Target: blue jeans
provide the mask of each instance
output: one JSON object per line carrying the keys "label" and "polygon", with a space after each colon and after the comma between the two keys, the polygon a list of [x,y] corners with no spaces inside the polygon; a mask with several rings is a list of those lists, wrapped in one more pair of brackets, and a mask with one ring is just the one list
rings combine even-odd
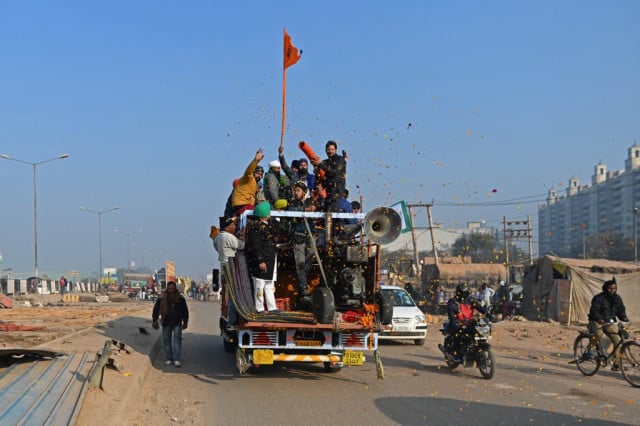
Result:
{"label": "blue jeans", "polygon": [[172,326],[170,325],[166,326],[162,326],[163,347],[165,355],[166,360],[173,361],[181,361],[182,332],[182,325],[178,325]]}

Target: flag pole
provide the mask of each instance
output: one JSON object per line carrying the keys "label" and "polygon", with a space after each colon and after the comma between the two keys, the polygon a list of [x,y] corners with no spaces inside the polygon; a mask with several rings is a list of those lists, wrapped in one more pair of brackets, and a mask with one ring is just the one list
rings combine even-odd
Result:
{"label": "flag pole", "polygon": [[283,56],[283,69],[282,112],[282,120],[281,133],[280,148],[284,149],[284,136],[286,124],[286,70],[288,67],[297,63],[300,58],[302,51],[300,51],[291,43],[291,39],[287,33],[286,28],[283,28],[284,43]]}
{"label": "flag pole", "polygon": [[282,97],[282,120],[281,129],[280,148],[284,148],[284,137],[286,121],[286,68],[283,62],[283,74]]}

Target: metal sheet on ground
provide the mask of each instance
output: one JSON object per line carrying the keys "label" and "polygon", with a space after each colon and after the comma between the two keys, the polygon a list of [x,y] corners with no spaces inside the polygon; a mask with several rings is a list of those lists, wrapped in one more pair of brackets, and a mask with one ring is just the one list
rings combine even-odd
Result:
{"label": "metal sheet on ground", "polygon": [[87,383],[86,379],[94,362],[94,357],[86,353],[74,353],[51,359],[39,359],[28,362],[18,362],[0,372],[0,424],[7,425],[31,424],[48,425],[64,425],[73,424],[81,405],[86,389]]}

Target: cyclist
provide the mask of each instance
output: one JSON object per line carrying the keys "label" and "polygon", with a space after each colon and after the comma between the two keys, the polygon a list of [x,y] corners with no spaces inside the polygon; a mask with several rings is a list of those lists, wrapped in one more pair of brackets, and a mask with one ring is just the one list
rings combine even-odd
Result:
{"label": "cyclist", "polygon": [[593,297],[588,317],[589,321],[588,328],[592,336],[592,340],[591,345],[595,346],[599,343],[604,333],[608,336],[616,348],[613,354],[613,364],[612,369],[617,372],[620,368],[619,358],[620,356],[620,348],[618,344],[621,340],[619,333],[619,327],[616,321],[616,317],[625,323],[629,321],[622,298],[617,293],[617,286],[615,276],[611,279],[604,282],[602,288],[602,292]]}

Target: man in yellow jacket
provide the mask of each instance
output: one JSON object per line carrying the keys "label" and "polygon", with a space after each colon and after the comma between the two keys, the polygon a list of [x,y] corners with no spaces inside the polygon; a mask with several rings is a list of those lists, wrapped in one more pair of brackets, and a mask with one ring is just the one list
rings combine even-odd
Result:
{"label": "man in yellow jacket", "polygon": [[262,178],[264,174],[264,170],[258,165],[264,156],[262,149],[258,149],[254,158],[246,169],[233,191],[232,197],[233,215],[238,216],[245,210],[253,209],[256,202],[256,194],[259,188],[258,183]]}

